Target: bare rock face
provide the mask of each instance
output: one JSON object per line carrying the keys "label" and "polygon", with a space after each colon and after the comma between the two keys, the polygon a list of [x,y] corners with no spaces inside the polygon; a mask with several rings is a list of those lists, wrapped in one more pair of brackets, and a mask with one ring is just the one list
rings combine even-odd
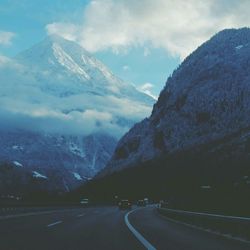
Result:
{"label": "bare rock face", "polygon": [[245,157],[248,153],[245,150],[246,141],[249,136],[250,120],[250,29],[246,28],[240,29],[232,29],[221,31],[201,46],[183,61],[183,63],[175,70],[163,89],[149,119],[146,119],[136,125],[120,140],[113,156],[101,175],[103,175],[129,167],[137,165],[151,159],[164,155],[166,156],[194,148],[199,149],[200,146],[216,144],[216,147],[209,149],[214,151],[226,144],[224,143],[234,144],[235,151],[239,153],[244,151]]}

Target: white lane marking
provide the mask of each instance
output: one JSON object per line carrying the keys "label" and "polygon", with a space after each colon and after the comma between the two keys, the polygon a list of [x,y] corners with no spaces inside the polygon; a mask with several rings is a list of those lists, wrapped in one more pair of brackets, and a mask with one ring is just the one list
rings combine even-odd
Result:
{"label": "white lane marking", "polygon": [[130,223],[128,217],[131,213],[135,211],[136,210],[133,210],[127,213],[126,214],[124,218],[126,224],[129,229],[139,241],[143,244],[146,249],[151,250],[156,250],[156,248],[143,237]]}
{"label": "white lane marking", "polygon": [[58,221],[53,223],[52,223],[48,225],[47,226],[47,227],[51,227],[56,225],[62,223],[62,221]]}
{"label": "white lane marking", "polygon": [[170,221],[177,224],[184,225],[188,227],[193,228],[198,230],[207,232],[218,236],[222,236],[226,238],[235,240],[240,241],[244,243],[250,244],[250,241],[239,237],[233,236],[229,234],[222,233],[214,231],[210,229],[205,228],[190,224],[173,219],[170,218],[163,215],[159,213],[158,214],[159,216],[168,221]]}
{"label": "white lane marking", "polygon": [[0,216],[0,220],[2,220],[14,218],[23,217],[30,216],[39,215],[48,214],[52,213],[59,212],[59,210],[52,210],[54,211],[39,212],[26,213],[13,215]]}
{"label": "white lane marking", "polygon": [[248,217],[231,216],[220,215],[216,214],[207,213],[197,212],[192,212],[184,210],[172,209],[162,208],[160,209],[165,209],[171,211],[185,214],[202,215],[206,216],[222,218],[229,219],[234,219],[250,221],[250,218]]}
{"label": "white lane marking", "polygon": [[77,215],[77,217],[81,217],[85,215],[86,214],[81,214]]}
{"label": "white lane marking", "polygon": [[78,210],[77,208],[75,209],[67,209],[53,210],[49,211],[35,212],[28,213],[28,212],[20,214],[10,215],[8,215],[0,216],[0,220],[3,220],[7,219],[16,218],[30,216],[41,215],[55,213],[60,212],[64,212]]}

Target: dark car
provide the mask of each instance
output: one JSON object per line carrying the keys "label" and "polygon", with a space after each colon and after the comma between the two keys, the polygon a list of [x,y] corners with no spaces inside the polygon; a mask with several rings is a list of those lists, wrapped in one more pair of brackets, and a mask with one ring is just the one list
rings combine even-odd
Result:
{"label": "dark car", "polygon": [[144,201],[145,200],[138,200],[137,202],[137,206],[145,206],[146,205]]}
{"label": "dark car", "polygon": [[132,204],[129,200],[123,199],[125,200],[121,200],[118,204],[119,209],[122,210],[131,209],[132,208]]}

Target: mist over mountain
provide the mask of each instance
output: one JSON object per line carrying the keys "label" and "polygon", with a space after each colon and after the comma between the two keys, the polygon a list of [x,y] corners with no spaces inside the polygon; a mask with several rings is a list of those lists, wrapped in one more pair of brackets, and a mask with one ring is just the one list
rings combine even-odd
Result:
{"label": "mist over mountain", "polygon": [[[51,132],[61,132],[67,130],[68,133],[85,134],[102,130],[109,133],[112,128],[112,136],[120,137],[134,122],[150,112],[153,99],[143,93],[138,91],[133,85],[126,83],[114,76],[108,68],[97,60],[76,43],[69,41],[57,36],[50,36],[40,43],[25,51],[16,56],[15,59],[2,58],[0,61],[1,100],[1,111],[5,117],[1,123],[1,127],[11,119],[11,115],[15,116],[19,116],[17,120],[21,128],[25,128],[31,124],[29,129],[40,130]],[[128,107],[134,107],[133,111]]]}
{"label": "mist over mountain", "polygon": [[58,36],[50,36],[40,43],[12,58],[0,57],[0,136],[1,140],[0,155],[0,161],[22,169],[37,180],[42,180],[45,186],[52,190],[61,190],[66,191],[90,178],[103,168],[113,152],[116,142],[134,123],[150,113],[154,100],[149,96],[137,90],[132,84],[126,83],[117,77],[103,64],[92,56],[79,45]]}

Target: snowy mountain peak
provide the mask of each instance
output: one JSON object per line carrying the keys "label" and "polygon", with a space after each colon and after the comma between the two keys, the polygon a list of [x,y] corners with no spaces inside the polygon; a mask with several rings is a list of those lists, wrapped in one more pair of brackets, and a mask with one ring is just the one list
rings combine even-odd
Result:
{"label": "snowy mountain peak", "polygon": [[108,78],[105,80],[115,80],[121,82],[118,78],[114,76],[112,72],[102,63],[89,54],[87,51],[78,44],[72,41],[67,40],[61,37],[56,35],[52,35],[47,37],[41,42],[35,45],[29,49],[21,53],[16,57],[19,61],[33,65],[32,62],[34,61],[45,68],[51,67],[55,68],[59,66],[63,67],[70,72],[74,74],[84,76],[84,80],[90,80],[91,77],[84,71],[100,71],[94,73],[101,73],[103,77]]}
{"label": "snowy mountain peak", "polygon": [[17,55],[15,59],[21,64],[27,66],[29,73],[37,79],[42,84],[41,89],[54,95],[61,96],[90,92],[100,95],[113,95],[117,97],[129,97],[134,100],[145,102],[152,105],[154,101],[153,98],[137,90],[132,84],[126,83],[117,77],[101,62],[88,53],[87,51],[78,44],[72,41],[67,40],[58,36],[54,35],[48,37],[41,42],[35,45],[29,49]]}
{"label": "snowy mountain peak", "polygon": [[123,134],[137,121],[146,115],[150,114],[154,100],[150,97],[140,92],[133,86],[119,79],[102,63],[75,42],[69,41],[57,36],[51,36],[10,60],[2,59],[8,67],[0,67],[0,113],[1,117],[0,124],[0,138],[3,143],[0,147],[0,161],[13,162],[21,162],[23,168],[13,168],[17,171],[25,171],[24,175],[36,177],[36,181],[41,181],[45,175],[48,181],[42,183],[49,188],[59,188],[66,189],[71,188],[92,177],[103,168],[112,154],[118,138]]}
{"label": "snowy mountain peak", "polygon": [[[90,76],[86,73],[91,57],[88,52],[79,45],[74,42],[65,39],[58,36],[53,35],[48,37],[41,42],[35,45],[29,49],[19,54],[16,58],[19,62],[26,64],[33,67],[35,65],[41,67],[45,70],[48,70],[56,72],[63,69],[66,73],[80,77],[81,80],[86,81],[90,80]],[[32,62],[36,62],[34,65]]]}

